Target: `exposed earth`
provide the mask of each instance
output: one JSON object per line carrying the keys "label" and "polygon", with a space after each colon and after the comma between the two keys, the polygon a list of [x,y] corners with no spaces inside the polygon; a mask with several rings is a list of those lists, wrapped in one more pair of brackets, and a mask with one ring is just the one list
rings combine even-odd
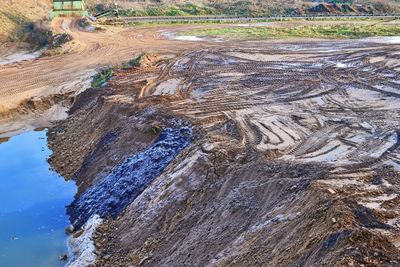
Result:
{"label": "exposed earth", "polygon": [[[79,186],[80,196],[69,208],[73,224],[79,228],[94,214],[101,214],[105,220],[94,234],[99,266],[395,266],[399,264],[399,173],[400,167],[399,140],[399,45],[357,41],[310,41],[289,43],[247,42],[226,47],[203,48],[180,54],[174,58],[153,57],[155,65],[117,71],[105,88],[87,91],[77,97],[69,118],[51,130],[49,135],[53,152],[51,163],[63,176],[75,179]],[[192,143],[168,165],[160,165],[160,159],[147,155],[168,153],[175,146],[166,141],[162,150],[155,150],[160,141],[159,136],[169,129],[178,129],[183,126],[193,128]],[[129,204],[124,203],[127,198],[133,201]]]}
{"label": "exposed earth", "polygon": [[[79,191],[75,200],[68,208],[72,225],[76,256],[71,266],[400,266],[400,212],[399,208],[400,170],[400,78],[400,45],[387,39],[351,40],[296,40],[214,42],[210,40],[191,42],[168,39],[165,34],[203,26],[175,26],[132,28],[107,27],[103,32],[84,32],[75,20],[65,19],[54,22],[54,28],[71,34],[74,40],[67,45],[65,54],[0,66],[1,138],[19,130],[18,117],[35,122],[56,105],[70,109],[67,118],[53,126],[48,133],[49,145],[53,152],[49,161],[54,169],[67,179],[76,180]],[[91,76],[99,66],[118,64],[141,52],[146,52],[139,66],[116,69],[112,78],[104,87],[88,89]]]}

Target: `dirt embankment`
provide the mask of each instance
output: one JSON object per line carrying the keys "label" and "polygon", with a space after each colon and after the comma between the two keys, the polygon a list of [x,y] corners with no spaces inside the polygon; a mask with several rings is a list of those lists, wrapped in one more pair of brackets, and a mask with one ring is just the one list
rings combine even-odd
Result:
{"label": "dirt embankment", "polygon": [[[94,236],[98,266],[341,266],[395,266],[400,264],[399,155],[399,112],[397,103],[400,95],[398,84],[400,64],[397,55],[397,46],[348,41],[309,43],[250,43],[247,48],[239,47],[207,49],[189,52],[151,66],[118,70],[105,88],[87,91],[78,97],[68,119],[49,131],[50,148],[54,151],[50,161],[53,167],[62,174],[77,181],[79,188],[77,199],[69,208],[75,226],[79,228],[92,214],[101,214],[105,221],[97,230]],[[160,155],[172,156],[166,165]],[[190,144],[180,148],[186,138],[190,138]],[[181,130],[182,125],[194,131]],[[99,203],[104,195],[110,197]]]}
{"label": "dirt embankment", "polygon": [[19,133],[39,128],[48,127],[52,125],[52,122],[64,119],[67,117],[67,111],[68,109],[74,101],[74,95],[70,92],[65,94],[57,94],[44,97],[35,97],[24,100],[14,109],[9,109],[2,111],[0,108],[0,138],[9,137]]}
{"label": "dirt embankment", "polygon": [[[146,16],[154,16],[193,15],[228,15],[251,16],[271,15],[306,14],[362,14],[393,13],[399,10],[399,3],[395,0],[385,0],[387,1],[371,0],[343,1],[312,1],[308,0],[288,1],[270,0],[266,1],[254,0],[245,1],[229,0],[222,0],[218,1],[208,0],[195,0],[190,2],[173,0],[147,1],[135,0],[121,0],[117,2],[124,11],[121,12],[129,15]],[[109,1],[99,0],[89,0],[86,1],[91,9],[98,12],[108,9],[113,3]]]}
{"label": "dirt embankment", "polygon": [[5,41],[18,37],[18,32],[24,27],[26,23],[47,17],[51,6],[52,1],[48,0],[37,0],[15,1],[8,1],[5,0],[0,2],[0,44]]}

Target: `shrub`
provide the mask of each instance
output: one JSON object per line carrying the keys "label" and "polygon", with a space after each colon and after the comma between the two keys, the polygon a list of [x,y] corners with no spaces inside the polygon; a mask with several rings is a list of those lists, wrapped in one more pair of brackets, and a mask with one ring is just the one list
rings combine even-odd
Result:
{"label": "shrub", "polygon": [[27,24],[24,30],[24,36],[23,38],[25,42],[29,43],[31,48],[34,49],[39,49],[51,43],[53,38],[53,34],[51,30],[48,26],[43,20],[40,20],[35,22],[31,22]]}
{"label": "shrub", "polygon": [[102,86],[108,81],[110,80],[113,74],[113,70],[112,68],[108,68],[108,69],[101,70],[101,71],[92,77],[91,87],[94,88],[98,88]]}
{"label": "shrub", "polygon": [[66,33],[61,33],[63,34],[57,34],[53,36],[52,35],[51,41],[49,45],[49,48],[52,49],[61,47],[64,44],[72,40],[72,36]]}
{"label": "shrub", "polygon": [[133,67],[138,66],[140,65],[140,61],[141,61],[144,55],[144,53],[142,53],[140,54],[134,58],[130,60],[127,62],[128,66]]}

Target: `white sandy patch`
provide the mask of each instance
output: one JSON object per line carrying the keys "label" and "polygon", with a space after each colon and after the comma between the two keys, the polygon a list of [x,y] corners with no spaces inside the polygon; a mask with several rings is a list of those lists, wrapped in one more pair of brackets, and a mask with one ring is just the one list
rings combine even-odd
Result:
{"label": "white sandy patch", "polygon": [[81,267],[90,265],[95,263],[96,259],[95,248],[93,240],[93,235],[96,229],[103,221],[98,215],[94,215],[87,221],[83,228],[84,232],[79,237],[75,238],[71,237],[69,240],[69,245],[72,252],[74,256],[72,260],[66,265],[69,267]]}
{"label": "white sandy patch", "polygon": [[359,204],[371,209],[378,209],[382,208],[380,206],[386,201],[392,200],[393,199],[397,197],[397,194],[385,194],[375,197],[368,198],[366,201],[359,202]]}
{"label": "white sandy patch", "polygon": [[41,49],[40,51],[32,52],[25,51],[2,57],[0,57],[0,65],[4,65],[8,64],[17,63],[23,61],[32,60],[37,58],[41,55],[42,51]]}
{"label": "white sandy patch", "polygon": [[339,68],[348,68],[348,65],[344,64],[345,63],[338,62],[337,64],[336,62],[336,67]]}
{"label": "white sandy patch", "polygon": [[153,94],[154,95],[172,95],[176,93],[178,89],[178,87],[181,81],[181,79],[173,78],[174,79],[170,79],[159,84],[156,88]]}
{"label": "white sandy patch", "polygon": [[380,146],[377,146],[375,151],[369,155],[372,158],[380,158],[384,153],[395,145],[397,144],[398,136],[396,132],[391,132],[393,133],[389,133],[388,135],[381,139],[381,143]]}
{"label": "white sandy patch", "polygon": [[392,37],[372,37],[361,39],[361,41],[366,42],[380,43],[385,44],[400,44],[400,36],[394,36]]}

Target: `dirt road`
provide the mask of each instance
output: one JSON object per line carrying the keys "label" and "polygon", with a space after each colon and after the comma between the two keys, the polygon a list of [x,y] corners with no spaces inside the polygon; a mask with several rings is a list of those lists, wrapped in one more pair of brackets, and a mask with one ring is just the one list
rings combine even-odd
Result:
{"label": "dirt road", "polygon": [[15,108],[22,100],[35,96],[45,96],[51,94],[82,90],[88,87],[88,79],[99,66],[118,64],[129,59],[140,51],[175,52],[180,52],[191,48],[205,46],[210,44],[202,43],[184,42],[164,39],[159,36],[160,28],[144,28],[138,29],[108,28],[103,32],[84,32],[78,26],[76,20],[64,19],[55,21],[53,25],[56,31],[70,33],[74,39],[73,43],[69,46],[70,51],[66,54],[49,57],[40,58],[33,61],[28,61],[0,66],[0,114],[11,108]]}
{"label": "dirt road", "polygon": [[[89,85],[89,78],[94,73],[96,68],[107,65],[115,65],[130,59],[136,54],[143,51],[147,52],[168,53],[178,54],[196,48],[215,47],[223,45],[225,47],[244,47],[250,45],[246,42],[228,42],[220,43],[203,41],[199,42],[191,42],[167,39],[163,36],[163,32],[191,29],[206,26],[196,25],[176,26],[172,25],[166,26],[133,27],[129,28],[108,26],[104,31],[86,32],[79,27],[77,20],[65,18],[53,21],[54,32],[66,32],[72,35],[74,40],[65,48],[66,53],[50,57],[45,57],[30,61],[24,61],[12,64],[0,65],[0,115],[4,115],[11,109],[17,107],[22,100],[35,96],[39,97],[53,94],[85,90]],[[325,22],[300,21],[298,25],[321,23],[344,23],[339,21]],[[295,22],[276,22],[273,26],[291,26]],[[207,27],[225,27],[228,25],[207,25]]]}

